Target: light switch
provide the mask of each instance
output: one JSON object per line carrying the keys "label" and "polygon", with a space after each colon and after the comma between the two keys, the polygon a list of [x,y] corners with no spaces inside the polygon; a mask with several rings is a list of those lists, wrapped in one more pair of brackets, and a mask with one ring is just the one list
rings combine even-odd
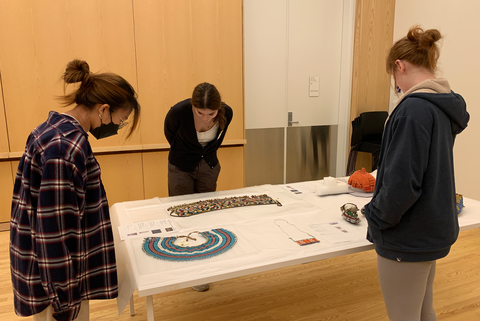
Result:
{"label": "light switch", "polygon": [[309,96],[312,97],[318,97],[319,95],[319,76],[310,76],[309,79]]}

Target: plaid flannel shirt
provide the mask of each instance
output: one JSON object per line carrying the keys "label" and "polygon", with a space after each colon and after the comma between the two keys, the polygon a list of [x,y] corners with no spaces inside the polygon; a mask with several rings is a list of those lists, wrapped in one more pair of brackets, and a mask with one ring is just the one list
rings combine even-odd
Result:
{"label": "plaid flannel shirt", "polygon": [[82,300],[115,298],[118,293],[114,246],[107,199],[100,176],[100,167],[94,156],[88,140],[88,135],[74,118],[67,115],[50,112],[48,120],[33,130],[28,139],[25,152],[20,161],[16,176],[12,204],[10,231],[10,255],[15,311],[19,316],[27,316],[39,313],[51,304],[54,310],[55,320],[70,320],[77,317]]}

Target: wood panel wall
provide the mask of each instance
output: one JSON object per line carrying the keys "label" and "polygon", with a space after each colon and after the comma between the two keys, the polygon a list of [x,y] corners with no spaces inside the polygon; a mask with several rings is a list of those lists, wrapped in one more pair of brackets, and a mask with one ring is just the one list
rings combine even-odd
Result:
{"label": "wood panel wall", "polygon": [[[353,120],[363,112],[370,111],[389,111],[390,77],[386,72],[385,65],[385,60],[393,41],[394,14],[395,12],[395,0],[356,0],[355,28],[352,82],[351,108],[350,119]],[[364,166],[367,170],[371,168],[371,155],[359,152],[355,169],[360,169]],[[350,125],[350,137],[352,129]]]}
{"label": "wood panel wall", "polygon": [[196,84],[206,81],[215,84],[222,95],[223,100],[234,109],[234,117],[219,155],[223,169],[218,184],[218,190],[244,187],[244,181],[243,42],[243,23],[242,0],[158,0],[154,1],[138,0],[50,0],[48,6],[34,0],[0,1],[0,112],[0,171],[1,185],[0,222],[9,221],[13,176],[19,158],[22,154],[27,137],[31,130],[46,119],[50,110],[62,112],[70,108],[60,108],[54,97],[63,94],[63,85],[60,78],[68,62],[76,58],[86,60],[93,72],[114,72],[124,77],[137,90],[142,110],[140,129],[127,141],[124,134],[101,140],[89,139],[102,169],[102,176],[110,203],[155,197],[167,196],[167,159],[169,146],[163,134],[164,117],[173,104],[190,96]]}
{"label": "wood panel wall", "polygon": [[[131,0],[71,1],[53,0],[47,5],[41,2],[32,0],[2,1],[0,5],[1,44],[0,55],[7,126],[9,134],[10,150],[16,156],[23,151],[26,138],[32,129],[46,119],[49,111],[54,110],[61,112],[70,109],[60,107],[54,97],[63,94],[63,85],[60,79],[67,63],[76,58],[86,60],[93,72],[110,71],[120,74],[137,89],[134,30]],[[99,141],[91,140],[92,146],[121,146],[125,143],[119,135]],[[128,144],[140,143],[138,133]]]}
{"label": "wood panel wall", "polygon": [[[167,143],[158,121],[163,119],[169,108],[178,101],[190,97],[195,86],[205,81],[216,85],[224,101],[234,109],[234,120],[227,133],[226,140],[244,140],[243,101],[243,24],[242,1],[202,0],[150,1],[134,0],[139,93],[142,105],[145,100],[154,105],[143,114],[141,132],[143,145]],[[151,70],[162,71],[157,73]]]}
{"label": "wood panel wall", "polygon": [[393,42],[393,33],[395,4],[395,0],[356,0],[356,6],[353,69],[351,110],[351,120],[355,119],[361,113],[367,111],[389,111],[390,76],[385,72],[385,60],[389,50]]}
{"label": "wood panel wall", "polygon": [[[4,158],[8,157],[9,146],[8,145],[8,139],[6,127],[5,112],[4,102],[3,95],[3,91],[1,73],[0,74],[0,158]],[[1,69],[1,64],[0,67]]]}

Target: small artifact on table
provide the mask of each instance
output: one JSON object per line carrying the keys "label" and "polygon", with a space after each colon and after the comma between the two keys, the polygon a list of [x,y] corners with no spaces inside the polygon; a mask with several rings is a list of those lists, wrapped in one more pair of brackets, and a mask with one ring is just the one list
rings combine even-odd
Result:
{"label": "small artifact on table", "polygon": [[351,203],[347,203],[343,205],[340,208],[342,212],[342,217],[348,222],[353,224],[357,224],[361,221],[357,214],[358,210],[358,208],[355,204]]}
{"label": "small artifact on table", "polygon": [[456,193],[456,208],[457,214],[460,214],[463,208],[464,207],[463,196],[462,194]]}
{"label": "small artifact on table", "polygon": [[349,185],[353,188],[360,190],[362,190],[365,192],[373,192],[375,188],[375,183],[376,181],[374,177],[370,173],[366,172],[365,168],[362,168],[362,170],[358,170],[353,173],[348,180],[348,185]]}

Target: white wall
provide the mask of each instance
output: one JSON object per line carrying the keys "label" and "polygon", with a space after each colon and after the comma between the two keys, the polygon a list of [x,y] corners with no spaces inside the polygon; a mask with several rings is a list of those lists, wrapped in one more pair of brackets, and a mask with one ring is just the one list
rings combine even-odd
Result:
{"label": "white wall", "polygon": [[286,121],[287,105],[286,101],[287,49],[287,0],[244,0],[244,66],[245,118],[245,129],[272,128],[284,127]]}
{"label": "white wall", "polygon": [[480,1],[472,0],[458,0],[454,1],[444,0],[397,0],[395,9],[394,42],[405,35],[413,24],[418,24],[425,29],[437,28],[444,36],[439,62],[439,72],[438,77],[443,77],[448,79],[453,90],[463,96],[467,104],[467,109],[471,117],[467,129],[457,137],[454,150],[457,192],[467,197],[480,200],[480,168],[476,166],[480,160],[480,104],[477,96],[480,92],[479,87],[480,65],[479,61],[480,45],[480,21],[479,17],[480,7]]}
{"label": "white wall", "polygon": [[[311,0],[244,0],[245,96],[245,129],[274,128],[287,126],[287,112],[293,112],[293,120],[298,121],[298,126],[338,125],[339,103],[341,86],[340,79],[342,68],[342,43],[344,20],[344,2],[348,4],[352,1]],[[317,96],[311,96],[309,92],[310,77],[319,77],[319,91]]]}
{"label": "white wall", "polygon": [[[328,0],[244,0],[245,118],[245,130],[288,127],[287,112],[293,112],[293,121],[298,122],[293,126],[317,126],[336,125],[339,130],[336,136],[336,162],[337,176],[343,176],[346,168],[346,154],[350,124],[349,114],[352,70],[355,0],[332,1]],[[310,95],[309,81],[312,76],[319,77],[319,96]]]}

